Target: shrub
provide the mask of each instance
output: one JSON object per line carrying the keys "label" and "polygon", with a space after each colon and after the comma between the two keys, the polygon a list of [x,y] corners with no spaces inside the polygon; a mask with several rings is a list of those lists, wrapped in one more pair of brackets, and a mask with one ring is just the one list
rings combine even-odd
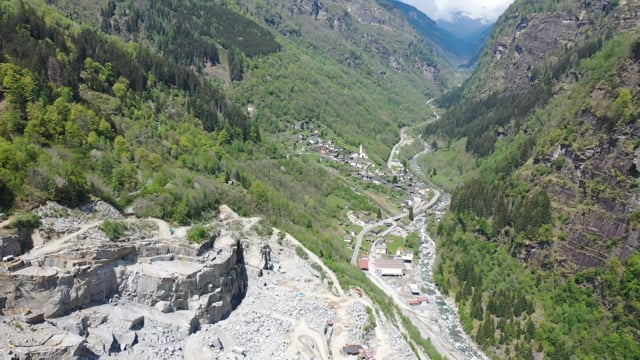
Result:
{"label": "shrub", "polygon": [[199,244],[203,242],[203,240],[204,240],[210,236],[210,230],[202,224],[198,224],[193,226],[187,231],[187,237],[188,241],[194,243]]}
{"label": "shrub", "polygon": [[117,221],[105,220],[100,226],[100,230],[102,230],[110,240],[114,241],[120,238],[126,233],[127,227],[124,223]]}
{"label": "shrub", "polygon": [[27,213],[25,214],[21,214],[17,216],[9,223],[9,227],[17,229],[22,228],[29,228],[33,229],[39,227],[40,223],[40,218],[37,214],[31,213]]}
{"label": "shrub", "polygon": [[298,246],[296,246],[295,251],[297,255],[301,258],[305,260],[308,260],[309,258],[308,254],[306,253],[302,247]]}
{"label": "shrub", "polygon": [[366,306],[366,311],[368,315],[369,319],[366,325],[364,326],[363,331],[366,334],[371,331],[375,329],[377,325],[376,323],[375,316],[373,308]]}

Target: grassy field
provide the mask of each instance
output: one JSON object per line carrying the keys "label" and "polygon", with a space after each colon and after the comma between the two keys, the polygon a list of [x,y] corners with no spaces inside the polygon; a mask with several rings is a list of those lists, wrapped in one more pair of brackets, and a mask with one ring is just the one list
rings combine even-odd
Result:
{"label": "grassy field", "polygon": [[[475,165],[475,159],[469,154],[465,152],[465,138],[452,143],[448,146],[444,141],[438,141],[439,145],[439,149],[419,158],[419,163],[425,174],[429,175],[429,180],[434,184],[447,192],[451,192],[458,186],[462,185],[464,181],[474,177],[475,173],[474,169]],[[430,138],[425,140],[431,144],[435,138]]]}
{"label": "grassy field", "polygon": [[387,250],[388,254],[392,255],[396,254],[398,249],[404,247],[404,237],[396,235],[392,235],[390,234],[385,236],[385,241],[387,246]]}

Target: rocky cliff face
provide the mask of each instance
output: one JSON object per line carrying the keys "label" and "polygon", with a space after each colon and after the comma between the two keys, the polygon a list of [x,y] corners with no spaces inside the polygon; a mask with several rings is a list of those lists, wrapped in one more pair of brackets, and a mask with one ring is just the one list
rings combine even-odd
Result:
{"label": "rocky cliff face", "polygon": [[618,117],[613,109],[625,93],[636,99],[640,85],[638,73],[640,61],[632,57],[626,60],[612,75],[621,81],[618,85],[604,81],[593,88],[586,101],[574,101],[574,106],[580,106],[575,115],[562,121],[563,132],[575,134],[561,139],[555,148],[549,146],[546,151],[533,159],[533,167],[550,172],[541,176],[530,177],[530,181],[545,187],[553,200],[557,217],[563,219],[560,236],[562,241],[556,241],[558,265],[569,270],[575,270],[606,265],[614,258],[625,260],[635,251],[640,249],[636,216],[640,208],[640,195],[637,190],[639,175],[637,164],[640,160],[637,141],[640,136],[640,127],[637,122],[637,108],[631,104],[626,110],[631,114],[628,120]]}
{"label": "rocky cliff face", "polygon": [[[554,229],[551,234],[534,236],[511,247],[512,253],[523,262],[536,264],[547,269],[557,267],[568,273],[575,273],[587,268],[607,265],[612,258],[626,260],[639,246],[634,214],[639,210],[637,189],[638,179],[637,163],[638,110],[634,103],[640,87],[638,46],[632,35],[640,22],[640,4],[636,1],[619,2],[584,2],[564,1],[554,5],[536,6],[526,2],[516,2],[499,20],[478,69],[464,88],[462,106],[454,106],[450,112],[456,113],[457,108],[469,107],[452,118],[462,126],[466,126],[467,146],[481,157],[490,157],[496,143],[511,143],[516,136],[528,137],[532,152],[523,144],[517,148],[522,157],[506,173],[516,183],[523,180],[529,186],[547,192],[553,205]],[[511,199],[508,211],[515,211],[521,202],[511,185],[505,185]],[[481,148],[482,140],[492,139],[489,147]],[[505,159],[493,158],[505,164]]]}
{"label": "rocky cliff face", "polygon": [[[125,331],[144,325],[145,321],[180,327],[186,335],[199,329],[200,325],[213,323],[227,316],[240,302],[246,292],[247,278],[242,249],[237,238],[232,233],[219,231],[198,245],[187,242],[184,229],[168,234],[151,221],[123,220],[129,230],[126,240],[110,241],[97,226],[105,211],[72,211],[49,202],[47,207],[35,210],[43,216],[42,225],[35,237],[37,243],[41,236],[46,234],[52,239],[20,257],[21,267],[0,270],[0,309],[5,318],[23,320],[28,323],[36,323],[66,315],[79,310],[106,303],[125,305],[126,314],[116,314],[114,319]],[[71,354],[82,351],[82,342],[71,341],[72,346],[65,350]],[[85,321],[77,335],[83,335],[89,326]],[[47,352],[45,357],[54,355]]]}
{"label": "rocky cliff face", "polygon": [[[463,89],[451,93],[440,101],[450,109],[433,129],[456,138],[466,138],[466,149],[478,156],[478,177],[459,187],[452,196],[452,214],[444,218],[439,227],[441,287],[454,292],[461,311],[476,313],[466,326],[483,348],[498,358],[634,358],[640,355],[638,292],[640,245],[638,233],[640,222],[639,124],[640,74],[639,1],[575,1],[533,2],[524,0],[515,2],[499,22],[477,71]],[[524,335],[513,336],[508,324],[521,322]],[[519,302],[522,306],[517,311],[501,310]],[[527,315],[519,315],[527,307]]]}
{"label": "rocky cliff face", "polygon": [[616,2],[606,1],[566,1],[550,5],[536,5],[517,1],[496,23],[491,37],[471,82],[474,84],[475,95],[487,95],[495,91],[518,92],[526,91],[531,84],[537,81],[535,69],[543,64],[555,64],[564,53],[574,51],[585,41],[593,40],[619,30],[628,30],[636,26],[639,16],[640,5],[633,1]]}

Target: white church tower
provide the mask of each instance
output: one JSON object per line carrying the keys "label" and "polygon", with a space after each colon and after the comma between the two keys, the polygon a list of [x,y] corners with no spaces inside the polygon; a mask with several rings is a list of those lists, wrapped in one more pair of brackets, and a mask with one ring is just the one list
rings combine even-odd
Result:
{"label": "white church tower", "polygon": [[368,158],[367,153],[366,155],[363,151],[363,148],[362,143],[359,148],[359,158],[363,159],[367,159]]}

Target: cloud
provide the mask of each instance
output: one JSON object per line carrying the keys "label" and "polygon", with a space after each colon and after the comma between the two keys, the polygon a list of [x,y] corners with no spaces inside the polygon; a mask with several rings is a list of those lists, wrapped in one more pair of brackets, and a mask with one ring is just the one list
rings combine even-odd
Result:
{"label": "cloud", "polygon": [[423,0],[400,0],[406,3],[414,6],[425,13],[433,19],[450,19],[455,13],[460,12],[473,19],[485,19],[495,21],[513,1],[513,0]]}

